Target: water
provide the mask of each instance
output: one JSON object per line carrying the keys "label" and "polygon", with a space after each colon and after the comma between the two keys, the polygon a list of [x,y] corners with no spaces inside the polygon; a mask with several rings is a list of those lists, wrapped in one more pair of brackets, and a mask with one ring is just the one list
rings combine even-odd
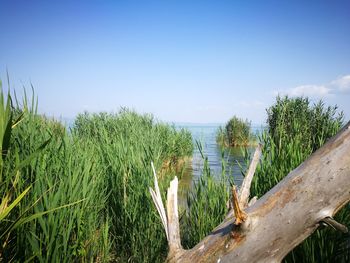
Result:
{"label": "water", "polygon": [[[243,178],[239,166],[237,165],[237,161],[243,164],[243,156],[242,152],[240,148],[234,148],[230,150],[224,150],[219,147],[216,142],[216,135],[217,131],[220,126],[219,124],[182,124],[180,125],[176,125],[176,127],[181,128],[186,128],[192,133],[194,145],[195,145],[193,154],[192,163],[192,167],[189,167],[192,175],[186,173],[185,176],[192,176],[191,180],[197,180],[201,176],[203,167],[203,159],[197,146],[195,142],[199,142],[202,145],[203,153],[208,159],[209,165],[214,175],[220,175],[222,171],[222,156],[224,153],[224,159],[226,163],[226,172],[229,176],[233,176],[236,183],[239,184]],[[185,180],[188,178],[184,178]]]}
{"label": "water", "polygon": [[[239,186],[241,185],[243,180],[242,169],[246,169],[246,165],[243,154],[244,149],[238,147],[227,149],[222,149],[216,142],[216,134],[221,124],[177,124],[176,128],[187,128],[192,134],[195,147],[194,149],[192,162],[184,173],[180,182],[180,196],[190,189],[195,181],[202,175],[203,165],[203,159],[197,146],[196,141],[200,142],[202,145],[203,153],[208,159],[209,165],[212,172],[215,176],[220,176],[222,172],[222,163],[224,160],[226,175],[231,179],[233,179],[235,184]],[[262,128],[258,126],[253,126],[252,128],[253,134],[262,130]],[[254,151],[254,147],[249,147],[248,151]]]}

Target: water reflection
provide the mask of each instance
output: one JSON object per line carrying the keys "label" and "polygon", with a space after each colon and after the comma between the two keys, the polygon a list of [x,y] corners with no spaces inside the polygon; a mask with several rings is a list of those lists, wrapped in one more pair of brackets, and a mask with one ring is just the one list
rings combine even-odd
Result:
{"label": "water reflection", "polygon": [[[176,127],[184,128],[188,129],[192,134],[195,145],[197,140],[202,145],[203,149],[203,154],[208,157],[209,165],[212,171],[216,175],[221,174],[222,170],[222,158],[224,155],[224,160],[226,164],[227,174],[234,177],[236,184],[241,183],[243,178],[241,174],[239,166],[238,167],[237,162],[243,164],[243,150],[245,150],[238,147],[223,150],[217,145],[216,140],[216,133],[220,125],[214,125],[216,124],[208,125],[189,125],[182,125]],[[200,176],[202,172],[203,164],[203,160],[197,146],[195,146],[192,162],[192,171],[194,180]]]}
{"label": "water reflection", "polygon": [[[244,149],[237,147],[223,150],[216,144],[216,135],[217,131],[220,126],[219,124],[202,125],[198,124],[182,124],[175,127],[188,129],[192,134],[195,145],[197,141],[201,143],[204,156],[207,156],[210,168],[212,172],[215,176],[220,176],[222,172],[222,163],[224,160],[226,175],[233,179],[236,185],[241,186],[243,179],[240,165],[244,170],[245,164],[243,153]],[[203,168],[203,159],[197,146],[195,148],[193,154],[192,164],[187,166],[179,183],[179,194],[181,202],[186,201],[180,196],[184,197],[195,181],[201,176]],[[260,129],[257,127],[253,127],[253,132],[254,132]],[[253,147],[247,150],[254,151]]]}

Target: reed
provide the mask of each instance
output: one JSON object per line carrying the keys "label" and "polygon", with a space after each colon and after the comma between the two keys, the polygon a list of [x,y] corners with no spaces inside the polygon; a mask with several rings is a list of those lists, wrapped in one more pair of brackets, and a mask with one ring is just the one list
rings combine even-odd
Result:
{"label": "reed", "polygon": [[230,180],[226,177],[224,156],[222,154],[222,172],[219,176],[213,174],[209,166],[208,159],[203,153],[202,146],[198,141],[197,146],[204,161],[201,177],[195,182],[193,187],[187,194],[187,208],[183,213],[180,220],[182,243],[185,248],[191,248],[195,245],[213,230],[218,225],[223,221],[228,211],[228,204],[230,193],[228,185]]}
{"label": "reed", "polygon": [[[322,101],[312,105],[307,98],[299,98],[277,97],[276,103],[267,110],[268,115],[267,122],[268,126],[266,131],[259,137],[263,145],[261,162],[255,173],[252,186],[252,196],[262,196],[322,145],[332,136],[336,134],[343,125],[343,116],[342,112],[337,113],[337,107],[326,107]],[[331,229],[318,229],[318,230],[290,253],[284,260],[284,262],[348,262],[349,256],[344,251],[340,254],[341,242],[344,241],[342,234],[338,233]],[[350,211],[348,205],[337,214],[338,221],[350,226]],[[249,160],[248,153],[246,159]]]}
{"label": "reed", "polygon": [[[147,189],[153,184],[150,162],[154,160],[157,170],[161,169],[164,163],[171,163],[160,180],[163,191],[175,171],[171,168],[182,158],[191,155],[193,147],[191,134],[185,130],[176,131],[175,127],[156,121],[152,115],[140,115],[125,108],[116,114],[80,114],[69,132],[60,122],[42,116],[37,113],[37,102],[33,99],[29,101],[26,96],[22,102],[11,105],[9,96],[6,104],[1,90],[2,108],[0,123],[0,134],[2,139],[1,178],[0,189],[2,194],[1,198],[0,221],[1,240],[0,257],[2,261],[71,262],[104,262],[108,261],[159,262],[163,260],[166,254],[166,238]],[[11,137],[7,132],[11,126],[17,126],[11,132]]]}
{"label": "reed", "polygon": [[[152,185],[153,179],[150,164],[153,160],[157,171],[161,170],[164,164],[171,160],[170,164],[174,164],[182,158],[192,154],[192,136],[185,130],[176,131],[174,127],[164,124],[155,122],[152,115],[139,115],[123,108],[118,114],[83,114],[78,116],[72,130],[73,135],[96,144],[97,151],[96,158],[104,175],[109,194],[107,202],[107,207],[112,223],[110,230],[115,240],[113,244],[119,260],[130,260],[138,262],[155,262],[162,261],[166,255],[167,242],[157,213],[147,188]],[[175,170],[170,167],[160,180],[160,187],[166,192],[167,183],[174,175]]]}
{"label": "reed", "polygon": [[[109,225],[107,217],[103,215],[107,192],[103,182],[94,171],[95,164],[93,152],[83,151],[84,142],[69,137],[64,128],[60,123],[46,118],[37,114],[35,102],[31,107],[25,97],[22,107],[15,105],[11,108],[12,115],[23,114],[23,119],[12,132],[10,141],[11,151],[10,156],[5,161],[5,166],[17,170],[20,175],[16,179],[16,184],[12,186],[2,184],[2,191],[12,191],[16,197],[30,186],[30,189],[22,199],[12,216],[7,220],[12,224],[27,215],[32,219],[17,227],[5,240],[6,247],[2,253],[4,261],[24,261],[30,259],[42,262],[70,262],[79,258],[90,261],[98,258],[102,261],[106,260],[109,249],[107,233],[102,230]],[[9,173],[3,176],[4,181],[12,182],[14,177]],[[25,159],[25,163],[19,166],[15,163]],[[67,204],[76,204],[68,207]]]}
{"label": "reed", "polygon": [[217,132],[216,140],[219,145],[225,147],[247,146],[254,144],[255,137],[251,130],[251,121],[241,119],[234,115],[225,125],[224,127],[220,127]]}
{"label": "reed", "polygon": [[[37,103],[33,94],[30,102],[27,96],[20,102],[11,103],[11,96],[4,96],[1,87],[0,100],[0,137],[1,141],[0,176],[1,205],[0,210],[0,261],[69,262],[73,261],[90,262],[125,261],[138,262],[162,262],[167,254],[167,244],[160,220],[148,191],[153,182],[150,162],[154,162],[157,171],[162,171],[158,182],[164,196],[169,182],[178,171],[176,167],[184,157],[191,156],[193,149],[191,134],[186,130],[178,130],[173,126],[159,122],[150,114],[142,115],[124,108],[119,113],[79,114],[69,132],[60,122],[37,114]],[[268,128],[259,138],[263,145],[262,163],[257,168],[252,187],[252,195],[262,196],[292,170],[296,167],[340,129],[343,124],[343,115],[334,107],[325,107],[322,101],[312,106],[307,98],[277,98],[276,103],[268,109]],[[187,208],[182,212],[180,221],[184,247],[191,248],[225,218],[228,208],[230,182],[225,173],[225,163],[223,159],[221,176],[214,175],[210,169],[208,159],[204,156],[201,145],[197,143],[204,162],[203,172],[187,195]],[[284,262],[349,262],[348,239],[330,229],[320,229],[287,256]],[[236,117],[221,130],[219,140],[238,146],[239,137],[250,136],[250,123],[239,120],[246,125],[237,133]],[[350,215],[348,206],[338,213],[337,217],[340,222],[350,225]],[[246,148],[246,161],[249,162],[249,153]],[[226,139],[227,134],[238,137]],[[246,139],[239,142],[246,144]]]}

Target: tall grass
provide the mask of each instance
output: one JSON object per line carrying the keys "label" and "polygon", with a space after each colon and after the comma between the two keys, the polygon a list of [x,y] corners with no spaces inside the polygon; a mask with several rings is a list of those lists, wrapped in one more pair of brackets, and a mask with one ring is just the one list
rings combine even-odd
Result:
{"label": "tall grass", "polygon": [[[167,244],[161,223],[151,198],[147,189],[153,182],[150,162],[153,160],[158,171],[164,171],[164,165],[169,166],[170,160],[170,168],[181,158],[192,154],[192,141],[190,133],[184,130],[176,131],[174,127],[155,122],[151,115],[139,115],[131,111],[123,110],[117,114],[83,114],[78,116],[72,130],[73,135],[91,142],[96,146],[97,150],[96,158],[101,166],[100,170],[104,169],[103,175],[109,192],[107,209],[111,219],[112,224],[110,229],[115,239],[113,247],[120,260],[130,260],[140,262],[157,262],[162,260],[166,255]],[[166,168],[167,173],[161,172],[160,186],[165,192],[173,170]]]}
{"label": "tall grass", "polygon": [[252,144],[254,140],[254,136],[251,130],[251,121],[241,119],[234,115],[225,125],[225,127],[220,127],[217,133],[216,140],[219,145],[227,147],[243,146],[247,146]]}
{"label": "tall grass", "polygon": [[204,156],[201,144],[197,143],[201,156],[204,160],[202,175],[187,194],[187,207],[180,219],[182,243],[185,248],[191,248],[194,246],[214,229],[218,225],[223,221],[228,211],[228,203],[230,194],[229,187],[229,180],[226,175],[225,168],[224,156],[222,156],[223,161],[222,164],[222,172],[219,178],[213,174],[209,166],[208,157]]}
{"label": "tall grass", "polygon": [[[337,107],[326,107],[322,101],[312,105],[307,98],[282,98],[278,97],[275,104],[268,109],[267,130],[262,133],[259,138],[263,145],[261,161],[256,170],[250,195],[261,197],[301,163],[311,154],[325,143],[329,138],[337,133],[343,124],[343,112],[337,112]],[[214,180],[205,158],[203,174],[192,190],[188,195],[188,209],[182,219],[182,234],[184,247],[191,248],[218,225],[226,215],[227,209],[226,205],[229,195],[226,188],[228,184],[226,179]],[[349,236],[345,236],[329,228],[319,229],[285,257],[284,262],[349,262]],[[338,221],[350,226],[350,209],[348,205],[336,215]],[[250,160],[249,152],[246,148],[245,154],[247,165]]]}
{"label": "tall grass", "polygon": [[[160,220],[147,188],[153,184],[150,162],[154,162],[158,172],[161,191],[164,195],[170,179],[175,175],[177,165],[183,158],[192,154],[193,148],[191,134],[185,130],[177,130],[172,126],[156,121],[152,115],[141,115],[126,109],[114,114],[101,113],[95,114],[83,113],[77,117],[70,131],[58,122],[38,114],[36,100],[28,101],[26,96],[21,103],[11,104],[11,96],[5,100],[1,89],[0,104],[0,136],[1,140],[0,177],[1,204],[0,209],[0,261],[73,262],[104,262],[108,261],[133,262],[162,262],[167,254],[167,241]],[[261,165],[257,169],[252,188],[252,194],[262,196],[286,175],[339,130],[343,122],[343,114],[337,114],[337,107],[325,107],[322,101],[312,106],[306,98],[293,99],[280,97],[268,111],[268,130],[263,133],[260,139],[264,146]],[[212,174],[207,160],[198,144],[204,162],[203,173],[187,196],[187,206],[181,217],[181,229],[184,247],[191,248],[224,219],[228,209],[229,185],[223,160],[222,174],[219,179]],[[285,262],[348,262],[347,239],[330,229],[321,229],[315,233],[286,257]],[[337,216],[340,222],[350,225],[349,207],[345,207]],[[237,134],[231,122],[228,134]],[[241,134],[246,134],[245,127]]]}
{"label": "tall grass", "polygon": [[[105,230],[109,224],[107,216],[103,214],[107,194],[105,186],[98,173],[93,172],[95,165],[93,152],[83,151],[84,142],[71,138],[60,123],[45,118],[37,114],[34,101],[31,107],[25,99],[22,106],[16,105],[11,109],[14,115],[23,114],[23,119],[12,132],[10,143],[12,149],[9,157],[4,162],[7,167],[16,167],[17,160],[26,160],[26,164],[21,166],[18,170],[20,175],[16,180],[16,186],[9,188],[12,183],[3,183],[14,181],[13,176],[9,173],[3,176],[2,191],[12,191],[16,197],[27,188],[31,187],[7,222],[15,222],[25,215],[41,215],[16,228],[5,240],[6,247],[2,253],[3,261],[24,261],[30,259],[41,262],[69,262],[79,259],[86,261],[101,260],[106,260],[109,252],[109,241],[108,234]],[[66,204],[75,204],[67,208]]]}
{"label": "tall grass", "polygon": [[[16,191],[16,189],[20,174],[19,170],[20,162],[18,158],[16,160],[12,165],[7,165],[9,164],[8,160],[12,159],[15,154],[16,156],[16,149],[13,149],[11,142],[11,138],[13,130],[17,124],[21,121],[21,114],[17,121],[14,121],[14,115],[12,111],[12,103],[10,95],[4,97],[1,86],[0,96],[0,150],[1,154],[0,161],[0,195],[1,199],[0,206],[0,262],[6,257],[7,251],[12,251],[14,248],[12,240],[13,233],[16,228],[15,226],[15,222],[19,222],[20,218],[18,214],[18,208],[21,201],[30,190],[30,186],[23,190],[22,192]],[[2,84],[0,80],[0,87]]]}
{"label": "tall grass", "polygon": [[[275,104],[267,110],[268,115],[267,122],[268,126],[267,130],[262,134],[260,139],[263,145],[261,163],[256,170],[252,187],[252,195],[262,196],[307,158],[311,154],[325,143],[329,138],[337,133],[343,124],[343,116],[342,112],[337,113],[337,107],[326,107],[322,101],[312,105],[307,98],[298,98],[278,97]],[[329,228],[318,230],[290,253],[284,260],[286,262],[348,262],[349,258],[345,253],[340,254],[338,250],[341,248],[342,235]],[[348,206],[339,212],[337,216],[340,222],[350,225],[350,211]]]}
{"label": "tall grass", "polygon": [[[15,261],[58,262],[103,262],[107,261],[158,262],[163,260],[166,254],[166,239],[160,222],[147,188],[153,183],[150,162],[154,161],[158,171],[161,171],[160,185],[164,190],[173,174],[173,168],[180,159],[192,154],[192,139],[190,133],[184,130],[177,131],[174,127],[155,121],[151,115],[140,115],[132,111],[124,110],[117,114],[79,114],[70,132],[57,121],[40,116],[36,111],[37,105],[34,100],[30,101],[25,97],[24,101],[8,108],[13,121],[4,120],[6,115],[2,114],[4,132],[9,123],[14,124],[17,117],[23,116],[22,120],[12,131],[8,145],[3,143],[1,169],[1,209],[16,202],[16,206],[0,222],[1,237],[0,260],[7,262]],[[22,218],[29,218],[22,224],[17,224]],[[17,227],[10,232],[8,230],[14,223]],[[20,201],[15,197],[22,197]],[[7,198],[9,202],[3,202]]]}

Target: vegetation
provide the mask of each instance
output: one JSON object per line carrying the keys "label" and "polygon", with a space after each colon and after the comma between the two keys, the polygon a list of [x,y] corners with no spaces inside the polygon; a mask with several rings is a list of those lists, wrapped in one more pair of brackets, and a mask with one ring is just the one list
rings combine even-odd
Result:
{"label": "vegetation", "polygon": [[[99,165],[99,170],[106,184],[108,195],[106,208],[111,221],[110,232],[114,238],[113,248],[119,261],[129,260],[139,262],[154,262],[162,261],[166,255],[166,239],[160,221],[148,190],[153,183],[152,173],[150,164],[152,160],[158,172],[171,159],[171,164],[175,163],[178,159],[192,154],[192,139],[190,133],[184,130],[176,131],[174,127],[160,123],[155,123],[153,116],[149,115],[139,115],[134,112],[125,109],[117,114],[82,114],[78,116],[72,130],[73,136],[92,143],[96,151],[95,160]],[[169,181],[175,174],[167,169],[167,174],[161,173],[160,186],[164,193]],[[86,151],[90,151],[89,147]]]}
{"label": "vegetation", "polygon": [[[322,146],[327,140],[338,132],[343,124],[343,116],[342,112],[337,113],[337,107],[326,107],[322,101],[312,105],[307,98],[282,98],[278,97],[275,104],[268,109],[267,130],[263,132],[259,138],[263,145],[261,161],[256,170],[250,195],[261,197],[316,150]],[[214,180],[205,162],[203,175],[195,185],[194,191],[189,193],[188,202],[188,211],[183,218],[185,224],[182,235],[185,247],[191,247],[212,231],[215,226],[222,221],[227,212],[226,201],[229,195],[227,191],[227,179]],[[349,262],[350,257],[349,236],[340,233],[330,228],[319,228],[316,232],[291,252],[283,261],[288,262]],[[336,220],[350,226],[350,207],[346,206],[336,216]],[[250,153],[247,148],[245,152],[247,165],[250,160]]]}
{"label": "vegetation", "polygon": [[222,162],[222,172],[220,178],[216,178],[212,173],[209,166],[207,157],[203,155],[202,147],[198,142],[197,144],[199,150],[204,161],[203,171],[201,176],[190,191],[187,194],[187,209],[182,216],[180,221],[182,242],[184,248],[191,248],[195,245],[213,230],[218,225],[222,222],[228,211],[228,207],[229,195],[228,178],[226,177],[225,166],[225,161]]}
{"label": "vegetation", "polygon": [[[172,176],[172,168],[180,158],[192,154],[192,139],[190,133],[184,130],[177,131],[174,127],[155,121],[151,115],[141,115],[128,110],[123,110],[117,114],[82,114],[78,116],[71,130],[67,131],[59,122],[43,117],[37,113],[35,100],[30,103],[25,98],[22,104],[11,105],[11,97],[5,104],[1,90],[1,101],[0,135],[2,148],[0,188],[1,197],[0,216],[1,245],[0,250],[0,261],[73,262],[111,261],[158,262],[163,260],[162,255],[166,255],[166,239],[147,188],[153,183],[150,162],[154,161],[157,170],[163,170],[160,186],[164,188]],[[166,163],[168,167],[162,167]]]}
{"label": "vegetation", "polygon": [[[311,154],[325,143],[327,139],[336,134],[343,125],[343,112],[337,113],[337,107],[325,107],[323,101],[313,105],[312,106],[307,98],[290,98],[286,97],[282,98],[278,97],[276,103],[267,110],[268,116],[267,122],[268,126],[267,130],[262,135],[260,139],[263,145],[261,163],[257,169],[253,180],[252,191],[252,196],[262,196],[302,162]],[[319,229],[311,236],[295,249],[285,258],[285,262],[349,262],[349,255],[345,252],[340,253],[343,246],[344,239],[341,234],[332,229],[327,228],[325,229]],[[338,212],[337,217],[339,221],[350,226],[350,210],[348,205],[342,211]]]}
{"label": "vegetation", "polygon": [[[150,164],[153,160],[160,177],[158,182],[164,195],[169,182],[175,173],[175,167],[183,158],[192,154],[193,148],[191,134],[185,130],[177,130],[172,126],[156,121],[152,115],[141,115],[126,109],[114,114],[79,114],[69,132],[61,123],[38,114],[36,101],[29,102],[25,96],[22,103],[12,104],[11,97],[5,98],[1,88],[0,99],[0,145],[2,155],[0,159],[0,261],[69,262],[73,261],[90,262],[124,261],[141,262],[162,262],[167,254],[167,244],[160,220],[148,191],[153,182]],[[325,107],[322,101],[312,106],[307,98],[277,98],[276,103],[268,109],[268,128],[260,137],[263,147],[262,160],[256,171],[252,187],[252,195],[262,196],[338,131],[343,124],[343,115],[334,107]],[[222,173],[220,179],[214,176],[198,142],[204,163],[203,173],[187,195],[187,206],[180,219],[182,241],[185,248],[191,248],[223,220],[228,210],[229,186],[225,171],[225,161],[222,162]],[[348,238],[328,228],[318,230],[286,257],[285,262],[349,262]],[[247,145],[251,138],[250,123],[234,117],[226,126],[221,139],[229,145]],[[350,214],[348,205],[336,215],[340,222],[350,225]],[[245,160],[249,160],[248,149]]]}
{"label": "vegetation", "polygon": [[220,127],[217,133],[216,140],[219,145],[227,147],[243,146],[247,146],[253,144],[254,136],[251,130],[251,124],[248,120],[244,120],[234,116],[226,123],[224,128]]}

